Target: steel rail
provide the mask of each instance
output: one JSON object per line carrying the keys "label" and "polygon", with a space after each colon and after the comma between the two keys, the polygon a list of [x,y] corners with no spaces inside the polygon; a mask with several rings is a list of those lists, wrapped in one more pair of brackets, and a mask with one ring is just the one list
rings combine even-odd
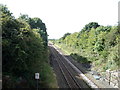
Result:
{"label": "steel rail", "polygon": [[[68,86],[71,88],[71,87],[67,79],[67,77],[66,77],[64,72],[62,68],[58,62],[57,60],[55,61],[57,62],[59,69],[60,67],[60,70]],[[55,51],[54,53],[51,47],[51,51],[55,56]]]}
{"label": "steel rail", "polygon": [[[57,55],[55,56],[59,58],[59,62],[57,59],[58,64],[61,63],[62,65],[61,66],[65,67],[65,68],[68,73],[68,74],[71,78],[76,86],[74,87],[77,88],[82,88],[76,80],[75,78],[68,68],[63,61],[64,60],[60,60],[62,59],[59,54],[55,49],[54,47],[53,50],[54,48],[54,52],[57,52],[53,54]],[[69,83],[69,85],[72,89],[73,87],[72,85],[71,87]],[[70,82],[66,79],[68,83]],[[62,69],[62,67],[60,68]],[[63,71],[64,70],[62,70],[62,71]]]}

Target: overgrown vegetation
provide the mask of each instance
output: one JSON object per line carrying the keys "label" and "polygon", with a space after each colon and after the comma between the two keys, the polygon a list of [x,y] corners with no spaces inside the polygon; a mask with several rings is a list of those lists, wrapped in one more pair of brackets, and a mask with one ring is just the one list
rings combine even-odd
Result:
{"label": "overgrown vegetation", "polygon": [[[72,34],[68,35],[64,38],[63,37],[58,40],[54,40],[51,42],[53,42],[60,47],[65,50],[66,50],[67,53],[77,60],[77,61],[85,64],[86,63],[91,63],[94,67],[95,69],[100,71],[104,71],[108,69],[114,70],[118,69],[119,59],[118,50],[120,35],[118,28],[118,26],[104,26],[100,25],[96,22],[92,22],[90,23],[85,25],[85,26],[80,32],[76,32]],[[65,33],[64,37],[66,35]]]}
{"label": "overgrown vegetation", "polygon": [[3,84],[3,88],[36,88],[36,82],[34,74],[37,72],[40,73],[39,87],[52,88],[56,88],[57,86],[56,80],[52,70],[49,64],[48,57],[49,59],[49,55],[47,43],[48,43],[47,38],[47,33],[45,24],[42,21],[42,20],[36,17],[37,18],[31,18],[27,15],[22,15],[18,18],[16,19],[8,9],[6,6],[2,5],[0,5],[1,14],[0,23],[2,27],[2,64]]}

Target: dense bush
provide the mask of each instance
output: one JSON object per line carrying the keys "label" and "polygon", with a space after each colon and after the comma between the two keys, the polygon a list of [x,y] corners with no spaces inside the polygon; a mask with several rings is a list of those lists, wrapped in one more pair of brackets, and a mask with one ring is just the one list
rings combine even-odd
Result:
{"label": "dense bush", "polygon": [[[2,5],[0,5],[1,15],[0,21],[2,22],[2,56],[3,80],[3,88],[18,88],[16,87],[23,88],[27,87],[30,88],[35,88],[36,86],[36,82],[34,78],[34,74],[37,72],[40,73],[40,77],[39,84],[40,87],[57,87],[57,85],[55,79],[55,78],[48,62],[49,52],[48,54],[47,40],[47,36],[46,27],[44,23],[38,18],[31,18],[25,15],[22,15],[17,19],[13,16],[6,6]],[[46,81],[48,80],[49,82]]]}
{"label": "dense bush", "polygon": [[[120,35],[118,28],[118,26],[102,26],[100,25],[96,22],[92,22],[90,23],[85,25],[85,27],[79,32],[74,33],[67,36],[63,39],[56,40],[56,44],[57,44],[69,52],[73,58],[78,59],[78,61],[83,63],[83,58],[81,57],[86,57],[88,62],[90,61],[96,67],[101,67],[101,70],[112,69],[117,69],[118,64],[119,60],[118,53],[118,47],[119,43]],[[86,63],[86,59],[84,59],[85,64]],[[57,43],[60,42],[62,43]]]}

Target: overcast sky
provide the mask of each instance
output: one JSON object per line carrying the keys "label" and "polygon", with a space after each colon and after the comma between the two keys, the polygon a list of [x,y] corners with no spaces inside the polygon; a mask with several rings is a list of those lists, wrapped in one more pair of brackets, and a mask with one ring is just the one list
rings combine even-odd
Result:
{"label": "overcast sky", "polygon": [[20,13],[24,14],[28,14],[31,17],[39,17],[46,25],[49,38],[58,38],[62,37],[66,32],[74,33],[72,32],[79,32],[84,26],[90,22],[97,22],[101,25],[117,25],[118,19],[118,1],[120,1],[120,0],[0,0],[0,3],[6,5],[16,18],[20,15]]}

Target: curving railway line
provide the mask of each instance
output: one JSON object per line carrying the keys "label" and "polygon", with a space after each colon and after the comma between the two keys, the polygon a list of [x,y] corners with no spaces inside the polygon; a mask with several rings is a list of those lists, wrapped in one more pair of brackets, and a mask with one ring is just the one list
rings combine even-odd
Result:
{"label": "curving railway line", "polygon": [[[57,65],[52,67],[55,69],[56,69],[55,72],[57,76],[59,79],[58,78],[58,83],[60,88],[65,88],[63,87],[68,88],[82,88],[82,89],[83,90],[83,88],[87,88],[91,89],[90,88],[82,79],[77,78],[78,74],[69,64],[57,50],[56,52],[56,49],[51,46],[53,45],[49,45],[50,50],[51,54],[52,62],[53,66],[54,64]],[[65,86],[59,85],[63,83],[64,83]],[[62,80],[60,79],[65,79],[63,80],[59,82],[59,80]]]}

